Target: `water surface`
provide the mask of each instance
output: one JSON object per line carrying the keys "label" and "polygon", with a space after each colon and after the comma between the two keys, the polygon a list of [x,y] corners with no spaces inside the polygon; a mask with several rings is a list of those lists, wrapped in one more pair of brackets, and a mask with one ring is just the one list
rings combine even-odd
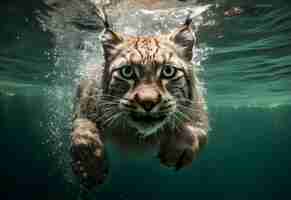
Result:
{"label": "water surface", "polygon": [[[289,196],[290,181],[289,170],[291,166],[290,151],[291,103],[291,21],[290,2],[286,1],[176,1],[172,0],[149,4],[120,2],[111,6],[111,18],[116,30],[130,34],[147,35],[170,31],[184,20],[187,10],[191,9],[197,13],[193,27],[197,30],[200,45],[196,48],[193,61],[200,66],[200,76],[204,83],[211,121],[210,144],[190,168],[176,172],[160,166],[158,160],[154,156],[139,159],[123,156],[110,147],[111,178],[91,199],[175,199],[180,198],[215,199],[276,199]],[[49,5],[39,1],[4,1],[0,3],[0,129],[2,135],[0,148],[1,162],[0,168],[1,186],[1,194],[4,199],[77,199],[79,195],[78,185],[71,173],[69,165],[68,147],[72,106],[75,86],[80,78],[86,76],[86,67],[103,63],[98,36],[101,28],[97,19],[90,11],[90,5],[74,0]],[[224,16],[224,12],[235,6],[244,10],[241,15],[232,17]]]}

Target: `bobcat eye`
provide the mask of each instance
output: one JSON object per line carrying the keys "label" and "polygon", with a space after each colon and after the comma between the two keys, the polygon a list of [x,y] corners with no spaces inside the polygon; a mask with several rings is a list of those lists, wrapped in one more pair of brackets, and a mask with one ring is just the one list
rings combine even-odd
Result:
{"label": "bobcat eye", "polygon": [[127,79],[131,79],[133,78],[135,74],[134,70],[131,66],[127,65],[125,66],[123,66],[120,70],[120,74],[123,78]]}
{"label": "bobcat eye", "polygon": [[164,78],[168,79],[173,78],[176,74],[177,73],[177,69],[174,67],[170,65],[165,65],[162,70],[161,73],[161,77]]}

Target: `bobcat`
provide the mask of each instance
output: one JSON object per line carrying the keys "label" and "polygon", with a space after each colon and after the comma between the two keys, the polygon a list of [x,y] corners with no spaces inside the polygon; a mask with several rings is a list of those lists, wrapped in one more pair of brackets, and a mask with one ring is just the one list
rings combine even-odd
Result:
{"label": "bobcat", "polygon": [[[145,37],[127,36],[113,31],[109,26],[106,17],[102,17],[105,27],[101,37],[105,61],[102,67],[101,79],[95,78],[81,81],[78,88],[71,142],[72,170],[80,179],[82,185],[86,188],[90,188],[104,182],[108,173],[107,158],[105,151],[105,143],[109,138],[126,147],[131,145],[136,146],[157,147],[159,162],[168,167],[173,167],[177,170],[190,164],[200,150],[207,142],[208,120],[204,98],[198,90],[198,80],[192,62],[192,50],[196,40],[191,25],[192,20],[189,16],[183,25],[179,27],[171,33],[157,36]],[[143,140],[142,144],[138,141]]]}

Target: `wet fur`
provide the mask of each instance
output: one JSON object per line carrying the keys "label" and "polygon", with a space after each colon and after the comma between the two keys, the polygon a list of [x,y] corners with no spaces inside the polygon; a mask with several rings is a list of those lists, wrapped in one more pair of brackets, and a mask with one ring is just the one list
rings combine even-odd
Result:
{"label": "wet fur", "polygon": [[[103,182],[108,172],[108,167],[106,167],[105,144],[109,140],[119,146],[121,150],[132,151],[136,151],[157,150],[160,161],[164,165],[178,169],[190,164],[198,152],[207,143],[208,120],[205,101],[201,92],[198,78],[194,68],[191,62],[192,52],[192,48],[195,42],[188,34],[193,34],[189,24],[186,24],[169,35],[163,35],[155,37],[131,37],[118,35],[110,30],[106,30],[103,34],[103,44],[105,64],[102,68],[102,79],[99,74],[91,76],[96,78],[81,81],[77,91],[77,95],[74,118],[74,125],[72,133],[72,144],[71,149],[73,161],[74,171],[80,178],[82,183],[88,188]],[[171,123],[167,123],[153,134],[143,138],[137,129],[127,124],[125,119],[121,117],[114,121],[112,120],[108,122],[108,118],[105,114],[106,103],[110,102],[114,103],[116,97],[122,98],[124,93],[130,89],[128,85],[120,83],[112,83],[112,69],[123,64],[137,65],[143,65],[145,73],[151,73],[155,66],[159,66],[167,63],[173,63],[180,66],[185,75],[184,82],[178,82],[183,85],[179,95],[188,100],[179,108],[188,115],[173,127]],[[159,91],[165,90],[171,93],[172,88],[167,88],[158,79],[153,87],[157,87]],[[84,159],[80,158],[80,150],[82,155],[86,155]],[[151,84],[148,79],[144,84]],[[90,162],[95,159],[97,162]],[[179,98],[178,93],[176,98]]]}

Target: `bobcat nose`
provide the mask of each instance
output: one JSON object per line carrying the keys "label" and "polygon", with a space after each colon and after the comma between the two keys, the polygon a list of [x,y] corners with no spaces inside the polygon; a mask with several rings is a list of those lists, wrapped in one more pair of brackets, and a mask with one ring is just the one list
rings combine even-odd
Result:
{"label": "bobcat nose", "polygon": [[135,94],[134,99],[145,111],[150,112],[159,102],[160,104],[161,99],[161,95],[158,91],[154,90],[151,88],[143,88],[143,89],[139,91]]}

